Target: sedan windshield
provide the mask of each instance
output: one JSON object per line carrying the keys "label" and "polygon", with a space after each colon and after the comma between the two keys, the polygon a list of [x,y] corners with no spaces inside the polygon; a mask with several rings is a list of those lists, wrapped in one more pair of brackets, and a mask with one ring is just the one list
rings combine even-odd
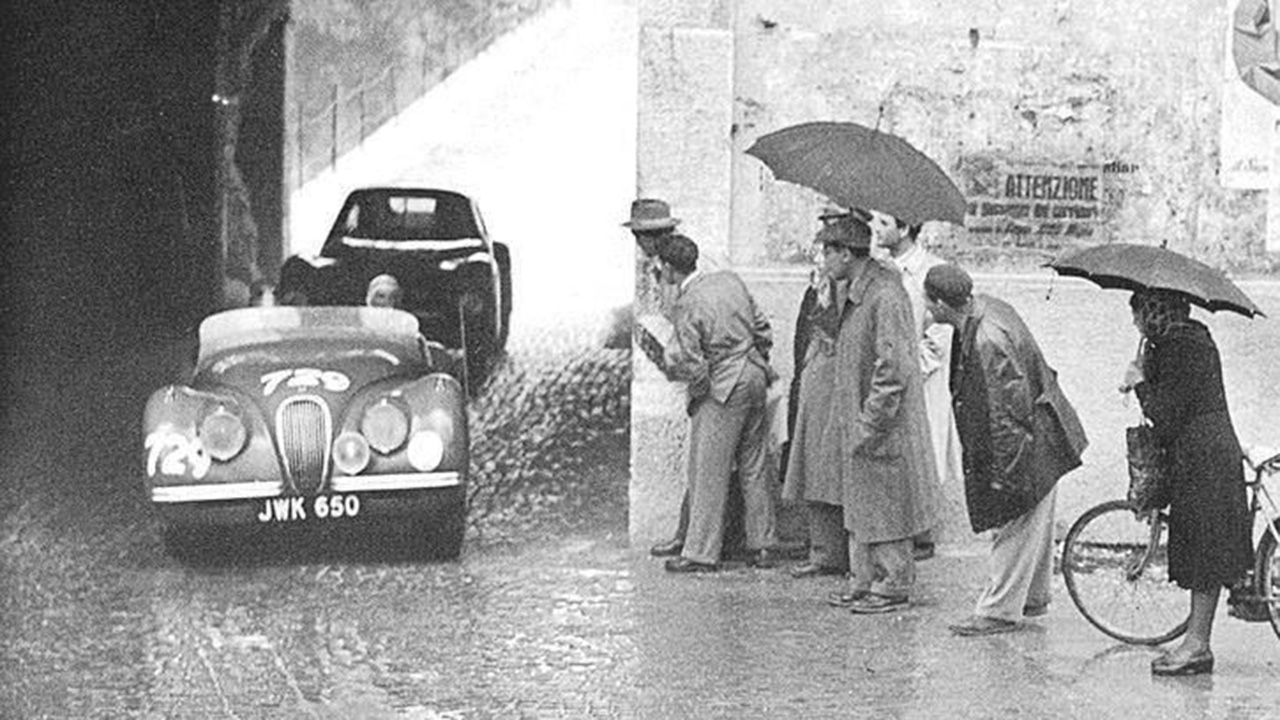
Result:
{"label": "sedan windshield", "polygon": [[455,240],[480,237],[471,203],[464,195],[442,191],[430,194],[373,190],[352,194],[335,224],[333,235],[348,239],[381,240]]}

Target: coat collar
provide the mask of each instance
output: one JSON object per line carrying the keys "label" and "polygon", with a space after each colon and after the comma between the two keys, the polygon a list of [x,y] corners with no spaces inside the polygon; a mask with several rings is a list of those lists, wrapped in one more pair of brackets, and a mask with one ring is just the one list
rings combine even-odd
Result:
{"label": "coat collar", "polygon": [[877,261],[868,257],[864,262],[860,263],[855,275],[848,282],[844,300],[846,304],[851,304],[856,306],[861,304],[873,279],[872,264]]}
{"label": "coat collar", "polygon": [[679,285],[678,295],[682,295],[686,293],[689,288],[705,276],[704,272],[700,268],[696,268],[693,272],[686,277]]}

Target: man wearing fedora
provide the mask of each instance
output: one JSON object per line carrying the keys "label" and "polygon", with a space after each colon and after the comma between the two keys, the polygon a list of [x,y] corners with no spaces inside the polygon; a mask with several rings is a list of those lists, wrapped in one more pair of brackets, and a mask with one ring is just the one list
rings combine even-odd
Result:
{"label": "man wearing fedora", "polygon": [[[631,203],[630,219],[621,225],[629,229],[644,256],[640,270],[644,277],[651,279],[659,292],[654,299],[661,307],[659,250],[668,238],[672,236],[676,227],[682,221],[672,216],[669,204],[661,199],[651,198],[638,198]],[[678,556],[683,549],[689,521],[689,494],[686,488],[681,505],[676,530],[671,540],[655,544],[650,551],[654,557]]]}
{"label": "man wearing fedora", "polygon": [[[665,312],[670,309],[670,293],[664,293],[661,278],[659,251],[682,220],[672,216],[670,206],[666,201],[654,198],[640,198],[632,201],[629,220],[621,224],[631,231],[638,246],[644,255],[640,272],[651,280],[652,299]],[[734,483],[730,490],[729,500],[726,506],[725,529],[725,548],[736,554],[744,546],[741,483]],[[656,557],[669,557],[681,555],[689,523],[689,494],[686,488],[681,504],[676,529],[671,539],[651,546],[650,553]]]}
{"label": "man wearing fedora", "polygon": [[673,573],[716,571],[723,550],[725,515],[733,468],[737,467],[743,491],[746,541],[753,565],[772,565],[776,533],[773,499],[765,470],[765,389],[778,377],[767,360],[772,343],[770,323],[758,307],[742,279],[730,271],[702,272],[697,269],[698,246],[684,235],[672,234],[664,239],[657,253],[662,282],[677,289],[670,313],[675,336],[664,357],[663,370],[669,379],[686,382],[690,423],[688,479],[688,529],[678,557],[669,558],[664,567]]}
{"label": "man wearing fedora", "polygon": [[915,577],[912,537],[932,527],[935,520],[936,474],[926,419],[914,321],[909,298],[895,271],[870,257],[871,230],[861,218],[852,215],[829,222],[820,232],[824,271],[832,282],[834,356],[826,421],[813,424],[817,435],[805,441],[805,467],[830,475],[838,490],[844,529],[847,533],[851,581],[847,592],[835,592],[827,601],[858,614],[890,612],[907,608]]}
{"label": "man wearing fedora", "polygon": [[659,270],[657,263],[658,252],[667,238],[673,234],[681,220],[672,216],[669,204],[662,200],[654,198],[640,198],[633,201],[631,205],[630,219],[621,224],[631,231],[634,238],[644,255],[643,274],[657,282]]}

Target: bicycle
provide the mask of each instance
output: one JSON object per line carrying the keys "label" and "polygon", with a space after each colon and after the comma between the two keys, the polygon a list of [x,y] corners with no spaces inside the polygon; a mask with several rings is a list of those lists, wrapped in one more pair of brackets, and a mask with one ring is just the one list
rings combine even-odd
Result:
{"label": "bicycle", "polygon": [[[1186,591],[1168,581],[1167,512],[1163,510],[1139,512],[1126,500],[1110,500],[1085,511],[1074,523],[1064,539],[1060,565],[1071,600],[1088,622],[1108,636],[1131,644],[1156,645],[1174,640],[1186,632],[1189,615]],[[1247,620],[1267,620],[1280,639],[1280,509],[1263,481],[1280,473],[1280,453],[1256,448],[1244,448],[1243,459],[1253,478],[1247,482],[1251,514],[1257,527],[1259,513],[1266,519],[1255,543],[1255,562],[1244,581],[1231,589],[1232,615]]]}

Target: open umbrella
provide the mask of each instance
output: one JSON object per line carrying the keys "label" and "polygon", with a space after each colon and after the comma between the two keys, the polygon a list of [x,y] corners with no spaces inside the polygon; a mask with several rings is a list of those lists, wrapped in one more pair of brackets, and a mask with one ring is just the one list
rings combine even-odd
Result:
{"label": "open umbrella", "polygon": [[825,121],[798,124],[760,136],[746,152],[764,162],[778,179],[795,183],[818,191],[844,207],[872,209],[892,215],[912,225],[933,219],[963,224],[966,208],[965,197],[937,164],[902,138],[854,123]]}
{"label": "open umbrella", "polygon": [[1229,310],[1251,318],[1263,314],[1261,309],[1221,272],[1203,263],[1176,252],[1160,247],[1120,243],[1114,243],[1069,251],[1046,264],[1061,275],[1087,278],[1104,288],[1115,288],[1131,290],[1160,289],[1181,292],[1191,302],[1212,311]]}

